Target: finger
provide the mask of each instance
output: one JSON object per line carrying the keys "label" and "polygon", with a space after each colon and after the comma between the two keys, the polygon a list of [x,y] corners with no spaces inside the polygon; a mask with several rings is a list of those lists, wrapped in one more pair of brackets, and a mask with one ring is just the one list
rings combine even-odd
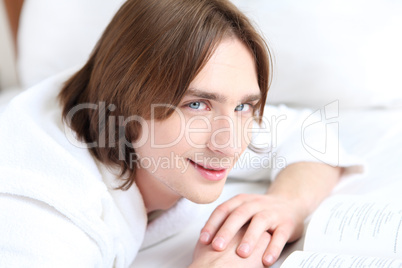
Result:
{"label": "finger", "polygon": [[[267,232],[263,232],[260,236],[258,241],[252,253],[249,258],[256,258],[260,260],[260,264],[264,266],[265,267],[267,266],[263,265],[261,255],[262,257],[271,239],[271,234],[270,234]],[[259,264],[258,267],[261,267]]]}
{"label": "finger", "polygon": [[271,225],[272,219],[270,216],[265,213],[259,213],[254,215],[241,242],[236,251],[239,256],[245,258],[249,257],[253,251],[256,244],[264,233],[268,230]]}
{"label": "finger", "polygon": [[253,252],[252,255],[256,254],[259,256],[263,256],[263,255],[267,248],[271,239],[271,234],[270,234],[267,232],[263,232],[260,236],[256,244]]}
{"label": "finger", "polygon": [[279,227],[273,232],[271,240],[265,252],[263,257],[263,261],[264,265],[269,266],[274,264],[278,258],[289,238],[290,234],[290,230],[286,230],[288,229],[284,227]]}
{"label": "finger", "polygon": [[243,202],[242,196],[239,195],[221,204],[214,210],[204,226],[201,231],[199,241],[204,244],[209,244],[212,240],[219,229],[233,210],[240,206]]}
{"label": "finger", "polygon": [[216,234],[212,242],[212,247],[216,250],[221,251],[225,249],[227,245],[233,238],[240,229],[258,212],[256,206],[251,203],[247,203],[238,207],[229,215]]}

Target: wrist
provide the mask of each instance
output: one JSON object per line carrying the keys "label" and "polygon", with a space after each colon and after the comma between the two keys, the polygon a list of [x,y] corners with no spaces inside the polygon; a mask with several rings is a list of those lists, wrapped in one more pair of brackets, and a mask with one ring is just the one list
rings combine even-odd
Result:
{"label": "wrist", "polygon": [[296,220],[297,221],[301,223],[312,213],[310,204],[309,206],[308,204],[308,200],[307,202],[302,196],[289,194],[288,192],[284,192],[278,191],[279,192],[272,191],[274,192],[269,191],[267,194],[275,199],[287,204],[287,207],[291,208],[291,211],[293,211],[293,214]]}

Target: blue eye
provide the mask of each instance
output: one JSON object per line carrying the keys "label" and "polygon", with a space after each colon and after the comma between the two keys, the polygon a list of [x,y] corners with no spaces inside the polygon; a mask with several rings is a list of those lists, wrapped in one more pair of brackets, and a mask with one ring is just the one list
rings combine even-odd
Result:
{"label": "blue eye", "polygon": [[189,104],[187,105],[192,109],[196,109],[198,110],[203,109],[207,109],[207,105],[205,103],[201,102],[192,102]]}
{"label": "blue eye", "polygon": [[244,111],[242,112],[250,110],[251,106],[250,104],[242,104],[238,105],[235,109],[235,111]]}
{"label": "blue eye", "polygon": [[198,109],[200,105],[200,102],[193,102],[189,104],[189,107],[193,109]]}

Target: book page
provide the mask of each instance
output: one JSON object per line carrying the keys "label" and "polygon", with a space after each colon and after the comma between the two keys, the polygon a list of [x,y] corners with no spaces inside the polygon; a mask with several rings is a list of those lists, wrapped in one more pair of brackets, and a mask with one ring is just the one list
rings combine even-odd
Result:
{"label": "book page", "polygon": [[328,198],[317,210],[313,215],[308,227],[305,239],[304,250],[308,251],[371,256],[394,258],[402,258],[402,203],[395,200],[386,200],[386,195],[384,200],[374,200],[367,197],[359,196],[351,196],[341,195]]}
{"label": "book page", "polygon": [[362,268],[402,268],[402,260],[396,260],[384,258],[366,257],[362,256],[344,255],[321,253],[310,252],[302,251],[295,251],[287,258],[280,267],[283,268],[312,268],[310,267],[319,268],[341,268],[345,267]]}

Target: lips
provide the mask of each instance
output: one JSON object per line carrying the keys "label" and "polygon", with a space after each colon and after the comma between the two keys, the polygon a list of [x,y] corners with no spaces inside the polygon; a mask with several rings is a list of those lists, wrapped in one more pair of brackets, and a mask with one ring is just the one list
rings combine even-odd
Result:
{"label": "lips", "polygon": [[188,160],[193,167],[206,179],[212,181],[218,181],[223,179],[227,176],[226,175],[228,169],[224,168],[215,168],[211,166],[198,164],[193,161],[189,159]]}

